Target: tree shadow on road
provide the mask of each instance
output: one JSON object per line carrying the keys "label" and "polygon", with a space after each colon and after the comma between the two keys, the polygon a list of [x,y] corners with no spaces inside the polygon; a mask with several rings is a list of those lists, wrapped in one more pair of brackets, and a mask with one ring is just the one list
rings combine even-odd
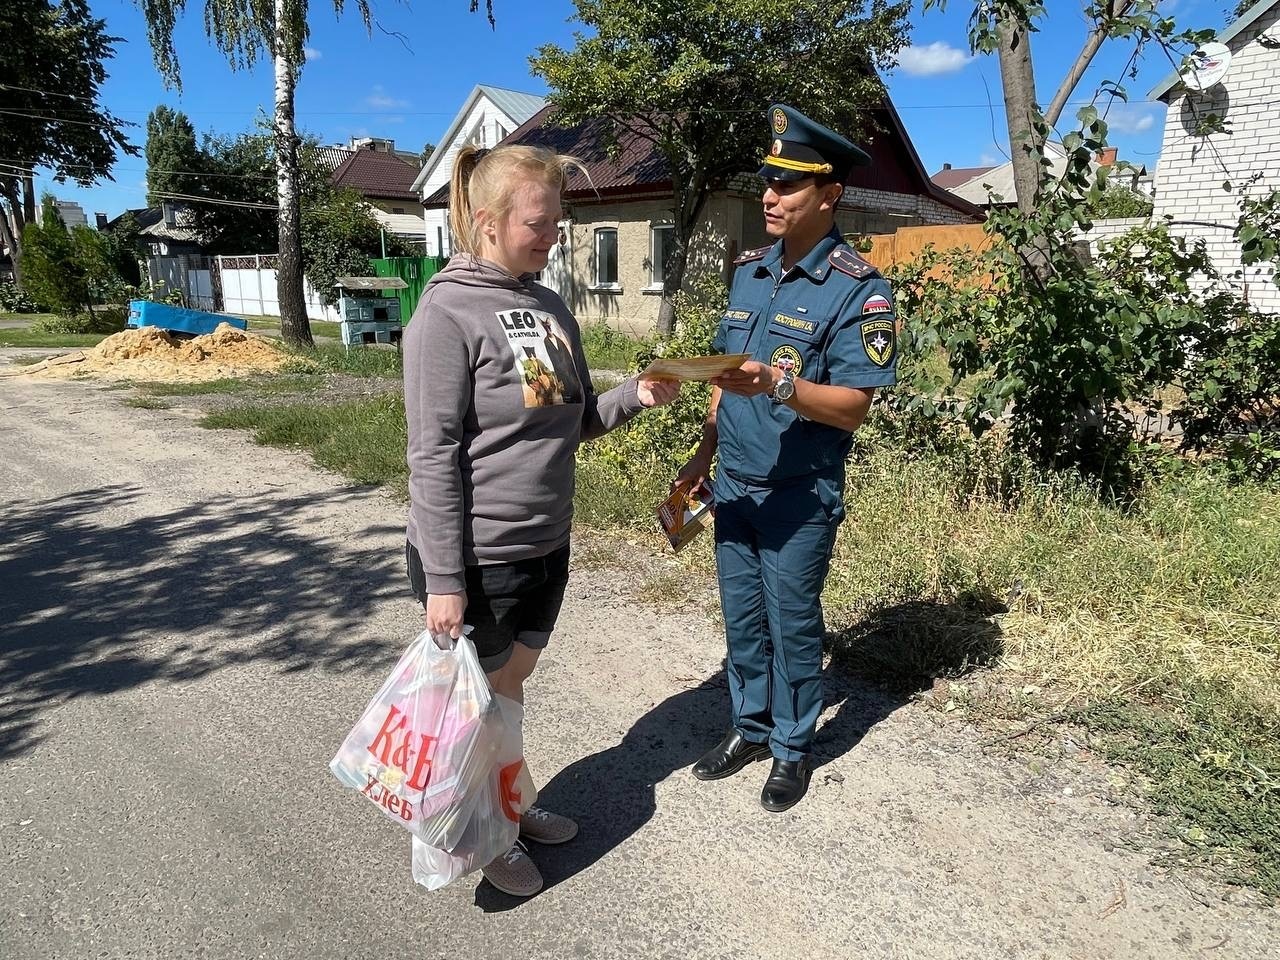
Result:
{"label": "tree shadow on road", "polygon": [[[827,637],[832,657],[824,672],[824,720],[816,732],[812,759],[815,770],[853,751],[869,731],[940,677],[957,677],[992,661],[1001,652],[1000,629],[990,616],[1001,609],[992,600],[974,596],[951,602],[915,601],[883,607],[845,631]],[[580,835],[567,845],[534,851],[545,881],[544,891],[594,866],[645,826],[656,812],[655,785],[671,776],[691,776],[687,769],[722,736],[729,724],[730,708],[724,667],[695,686],[670,696],[641,716],[616,745],[578,760],[557,774],[540,792],[538,803],[579,821]],[[509,910],[529,901],[508,896],[484,881],[475,890],[475,904],[487,913]],[[849,664],[872,667],[867,649],[878,645],[880,655],[892,663],[898,656],[906,657],[895,674],[880,668],[870,672],[875,681],[850,670]],[[706,784],[708,803],[716,803],[715,784]],[[761,763],[758,778],[762,784],[767,768]]]}
{"label": "tree shadow on road", "polygon": [[298,517],[338,510],[366,495],[362,489],[346,487],[322,494],[235,496],[158,513],[143,502],[150,492],[134,485],[104,486],[46,500],[10,501],[0,521],[0,762],[24,754],[39,744],[41,715],[72,698],[106,695],[155,681],[188,682],[232,665],[265,662],[286,673],[316,668],[343,672],[388,669],[405,646],[403,636],[374,641],[355,630],[387,598],[406,594],[398,553],[380,546],[388,527],[368,529],[369,550],[314,535]]}

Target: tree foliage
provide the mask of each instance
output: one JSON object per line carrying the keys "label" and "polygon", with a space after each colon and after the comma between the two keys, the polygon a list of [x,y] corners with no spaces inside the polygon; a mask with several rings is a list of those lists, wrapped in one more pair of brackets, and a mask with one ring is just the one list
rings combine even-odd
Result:
{"label": "tree foliage", "polygon": [[0,7],[0,86],[4,92],[4,111],[0,116],[0,238],[15,249],[15,260],[21,272],[21,239],[25,224],[37,219],[32,175],[37,167],[50,168],[54,181],[72,181],[86,186],[109,175],[118,151],[137,154],[125,135],[128,123],[113,115],[101,102],[101,87],[107,76],[105,63],[112,58],[118,39],[107,34],[105,21],[92,15],[87,0],[6,0]]}
{"label": "tree foliage", "polygon": [[[1187,448],[1224,454],[1248,476],[1271,475],[1280,465],[1280,420],[1275,409],[1275,383],[1280,381],[1280,315],[1259,313],[1239,297],[1216,269],[1202,241],[1172,236],[1164,223],[1142,228],[1103,243],[1096,258],[1082,251],[1079,236],[1091,226],[1091,211],[1106,192],[1105,175],[1091,161],[1105,144],[1106,126],[1091,106],[1080,111],[1081,130],[1065,136],[1066,170],[1056,183],[1044,173],[1040,205],[1030,213],[1016,208],[993,211],[985,226],[994,243],[983,253],[930,253],[894,273],[895,295],[904,321],[902,387],[895,395],[894,406],[907,416],[935,425],[961,424],[977,437],[1003,423],[1014,446],[1048,468],[1078,470],[1116,489],[1132,483],[1139,421],[1161,413],[1182,424]],[[1046,252],[1044,274],[1025,269],[1024,251],[1032,247]],[[943,354],[947,372],[939,382],[928,359]],[[1186,399],[1170,410],[1170,387],[1182,392]]]}
{"label": "tree foliage", "polygon": [[[359,193],[350,187],[337,190],[328,189],[309,199],[302,212],[302,241],[306,276],[323,301],[332,306],[337,300],[334,284],[338,276],[363,276],[371,273],[370,259],[381,256],[383,241],[382,228]],[[410,256],[414,252],[396,236],[386,236],[386,247],[388,256]]]}
{"label": "tree foliage", "polygon": [[1150,198],[1128,187],[1117,185],[1110,185],[1104,190],[1099,191],[1095,198],[1090,201],[1088,212],[1091,217],[1097,219],[1138,218],[1150,217],[1155,205]]}
{"label": "tree foliage", "polygon": [[120,279],[110,242],[105,235],[84,226],[77,226],[69,230],[59,217],[52,196],[46,196],[42,201],[41,215],[36,221],[26,225],[23,239],[26,252],[26,285],[35,298],[64,315],[93,314],[93,305],[104,301],[119,290]]}
{"label": "tree foliage", "polygon": [[198,145],[194,128],[186,114],[161,104],[149,114],[146,124],[147,135],[144,153],[146,161],[147,203],[154,206],[161,203],[165,194],[191,194],[201,189],[207,181],[202,166],[203,157]]}
{"label": "tree foliage", "polygon": [[710,194],[739,174],[757,169],[769,139],[763,115],[771,102],[794,103],[815,119],[851,136],[868,136],[875,129],[871,111],[879,105],[884,91],[874,69],[889,67],[907,38],[909,3],[815,0],[657,0],[638,5],[626,0],[575,0],[576,18],[587,30],[576,34],[572,50],[545,44],[531,60],[533,72],[547,82],[561,123],[572,124],[591,119],[607,120],[615,142],[634,136],[653,145],[664,159],[673,184],[675,249],[666,276],[663,329],[669,329],[672,296],[681,286],[688,255],[688,240]]}

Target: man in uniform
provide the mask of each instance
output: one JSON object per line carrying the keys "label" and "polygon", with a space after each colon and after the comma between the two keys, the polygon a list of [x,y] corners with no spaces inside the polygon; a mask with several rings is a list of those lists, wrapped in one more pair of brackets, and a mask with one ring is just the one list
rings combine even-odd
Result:
{"label": "man in uniform", "polygon": [[845,461],[877,388],[895,383],[895,322],[891,288],[874,268],[855,254],[835,227],[835,212],[851,167],[870,164],[870,158],[850,141],[783,104],[770,108],[771,146],[759,173],[766,183],[762,202],[767,232],[776,243],[738,256],[729,299],[713,345],[718,352],[750,354],[743,366],[717,378],[699,447],[674,484],[698,492],[718,452],[715,532],[718,575],[728,643],[727,668],[732,709],[732,729],[692,768],[696,778],[710,781],[728,776],[771,754],[773,762],[760,799],[766,811],[785,811],[805,796],[810,776],[808,757],[822,704],[821,682],[823,622],[820,598],[843,509]]}

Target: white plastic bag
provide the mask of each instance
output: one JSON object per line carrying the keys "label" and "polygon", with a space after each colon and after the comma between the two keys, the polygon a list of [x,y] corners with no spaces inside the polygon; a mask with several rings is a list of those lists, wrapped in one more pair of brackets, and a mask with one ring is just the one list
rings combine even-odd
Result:
{"label": "white plastic bag", "polygon": [[446,815],[473,802],[489,779],[506,726],[472,644],[464,635],[450,650],[441,650],[425,630],[412,642],[329,764],[335,777],[376,804],[386,816],[415,834],[434,840],[458,835],[461,831],[440,833]]}
{"label": "white plastic bag", "polygon": [[429,890],[437,889],[489,863],[510,849],[518,837],[520,816],[535,802],[537,791],[523,758],[522,722],[524,706],[507,698],[494,694],[502,719],[501,743],[488,780],[477,794],[461,830],[451,844],[440,846],[425,842],[415,833],[412,846],[412,873],[414,880]]}

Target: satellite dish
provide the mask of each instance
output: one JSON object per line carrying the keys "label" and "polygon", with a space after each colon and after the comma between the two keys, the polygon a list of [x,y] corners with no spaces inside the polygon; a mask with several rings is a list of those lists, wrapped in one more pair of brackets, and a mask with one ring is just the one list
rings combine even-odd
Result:
{"label": "satellite dish", "polygon": [[1186,88],[1196,91],[1203,91],[1221,82],[1227,73],[1231,62],[1231,51],[1226,45],[1218,42],[1205,43],[1189,56],[1188,62],[1179,73]]}

